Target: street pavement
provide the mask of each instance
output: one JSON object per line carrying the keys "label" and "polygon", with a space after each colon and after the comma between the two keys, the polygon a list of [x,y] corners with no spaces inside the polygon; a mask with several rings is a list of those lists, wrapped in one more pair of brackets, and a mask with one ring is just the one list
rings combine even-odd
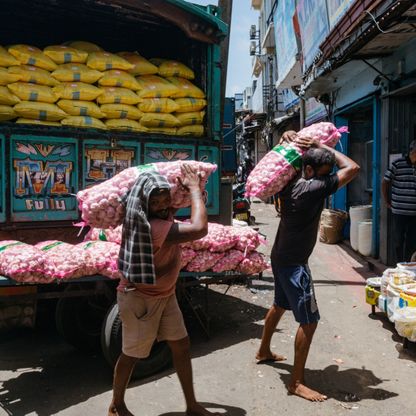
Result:
{"label": "street pavement", "polygon": [[[208,341],[194,318],[186,312],[186,320],[191,337],[195,385],[198,398],[212,409],[233,416],[305,415],[322,416],[342,415],[379,416],[397,414],[416,415],[415,372],[416,348],[405,351],[393,325],[380,313],[371,317],[371,307],[365,303],[365,278],[375,275],[368,271],[366,263],[351,255],[340,246],[318,243],[310,262],[313,274],[321,318],[311,349],[307,364],[306,377],[310,386],[328,395],[329,399],[323,403],[312,403],[288,394],[285,386],[289,379],[293,361],[293,344],[297,325],[289,311],[285,314],[272,340],[274,350],[289,357],[286,362],[257,365],[254,357],[259,344],[264,316],[273,299],[273,282],[271,274],[266,272],[261,280],[254,280],[249,288],[242,282],[233,283],[224,297],[225,285],[209,286],[209,310],[211,336]],[[105,416],[111,397],[112,372],[100,355],[89,356],[76,351],[60,339],[53,327],[53,316],[44,317],[37,330],[21,332],[0,340],[0,415],[78,416],[82,415]],[[126,396],[128,407],[137,416],[183,416],[184,402],[178,380],[173,370],[169,369],[153,377],[132,382]],[[262,249],[266,254],[270,252],[278,222],[273,206],[254,202],[253,209],[260,231],[266,235],[269,243]],[[196,303],[203,303],[202,289],[194,289],[192,295]]]}

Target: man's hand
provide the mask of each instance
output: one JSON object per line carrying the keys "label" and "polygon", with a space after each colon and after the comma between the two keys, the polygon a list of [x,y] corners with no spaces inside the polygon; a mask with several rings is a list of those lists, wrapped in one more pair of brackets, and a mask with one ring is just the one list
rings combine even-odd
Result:
{"label": "man's hand", "polygon": [[188,164],[182,164],[181,169],[182,173],[184,177],[183,181],[182,179],[178,177],[177,179],[181,186],[187,190],[195,189],[195,188],[199,189],[201,179],[199,175],[194,168],[193,168]]}
{"label": "man's hand", "polygon": [[280,145],[284,143],[290,143],[296,140],[297,135],[296,131],[291,130],[287,130],[289,131],[284,132],[279,141],[279,143]]}
{"label": "man's hand", "polygon": [[319,140],[307,137],[297,137],[295,141],[295,142],[298,146],[303,148],[308,149],[312,147],[318,148],[321,147],[321,142],[320,144]]}

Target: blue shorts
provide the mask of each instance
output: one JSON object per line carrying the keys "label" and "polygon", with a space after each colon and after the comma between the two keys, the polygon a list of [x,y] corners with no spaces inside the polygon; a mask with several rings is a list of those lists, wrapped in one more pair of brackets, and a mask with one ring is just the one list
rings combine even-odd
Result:
{"label": "blue shorts", "polygon": [[272,266],[275,283],[275,291],[274,304],[277,306],[287,310],[292,310],[296,320],[302,325],[318,322],[320,318],[315,296],[313,283],[310,270],[308,265],[301,265],[281,267],[276,266]]}

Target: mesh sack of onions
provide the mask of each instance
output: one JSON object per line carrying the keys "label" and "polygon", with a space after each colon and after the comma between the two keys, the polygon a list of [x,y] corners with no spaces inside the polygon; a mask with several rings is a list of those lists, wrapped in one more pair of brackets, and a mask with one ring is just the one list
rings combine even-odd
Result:
{"label": "mesh sack of onions", "polygon": [[189,193],[178,183],[177,178],[183,178],[181,167],[184,164],[191,165],[200,175],[202,179],[200,185],[202,191],[204,191],[206,183],[210,174],[216,170],[217,166],[213,164],[195,161],[176,161],[172,162],[159,162],[147,165],[129,168],[124,170],[110,179],[102,183],[78,192],[77,197],[82,218],[86,224],[90,225],[97,228],[114,228],[122,223],[124,215],[124,208],[119,200],[132,188],[140,173],[153,170],[166,177],[171,187],[172,205],[175,209],[189,206],[191,202]]}
{"label": "mesh sack of onions", "polygon": [[256,274],[260,273],[269,268],[269,264],[266,261],[263,255],[257,252],[252,252],[246,257],[241,261],[237,268],[238,271],[242,273],[247,275]]}
{"label": "mesh sack of onions", "polygon": [[225,256],[218,261],[213,267],[212,270],[219,273],[226,271],[231,271],[236,270],[239,264],[244,258],[244,253],[239,250],[231,249],[225,253]]}
{"label": "mesh sack of onions", "polygon": [[215,253],[208,250],[198,251],[196,257],[192,261],[188,263],[185,270],[192,272],[202,272],[210,270],[222,257],[224,257],[225,253]]}
{"label": "mesh sack of onions", "polygon": [[36,247],[43,252],[46,259],[46,274],[52,279],[73,279],[93,274],[87,267],[87,254],[77,246],[60,241],[52,240],[48,240],[36,244]]}
{"label": "mesh sack of onions", "polygon": [[241,251],[246,252],[250,252],[256,250],[261,243],[265,243],[265,241],[258,232],[250,227],[233,227],[233,232],[237,239],[237,241],[234,248]]}
{"label": "mesh sack of onions", "polygon": [[[246,197],[257,197],[264,200],[274,195],[282,190],[296,175],[298,170],[301,169],[301,157],[305,150],[296,145],[296,141],[288,145],[279,145],[274,147],[270,152],[265,155],[252,171],[247,179],[246,186]],[[347,131],[346,127],[337,128],[332,123],[326,122],[322,122],[314,124],[303,129],[298,132],[298,137],[307,137],[319,140],[323,144],[334,147],[340,139],[342,133]]]}
{"label": "mesh sack of onions", "polygon": [[122,226],[120,225],[113,229],[109,228],[107,229],[91,228],[85,236],[84,241],[93,241],[98,240],[102,241],[113,242],[117,244],[121,244],[122,230]]}
{"label": "mesh sack of onions", "polygon": [[0,241],[0,274],[8,277],[18,282],[33,283],[47,283],[51,281],[51,279],[45,272],[45,264],[46,260],[43,252],[34,246],[13,240]]}
{"label": "mesh sack of onions", "polygon": [[190,262],[197,256],[197,252],[194,250],[190,248],[182,247],[182,244],[181,247],[181,269],[184,269],[188,264]]}

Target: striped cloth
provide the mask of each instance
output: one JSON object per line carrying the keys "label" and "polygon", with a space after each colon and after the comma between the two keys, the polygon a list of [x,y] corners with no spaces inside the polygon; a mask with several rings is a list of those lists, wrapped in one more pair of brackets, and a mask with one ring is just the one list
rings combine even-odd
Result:
{"label": "striped cloth", "polygon": [[397,215],[416,216],[416,166],[412,164],[408,157],[401,157],[393,162],[391,167],[386,172],[384,178],[387,181],[391,182],[391,199],[392,213]]}
{"label": "striped cloth", "polygon": [[119,270],[128,281],[132,283],[156,284],[156,281],[153,258],[153,248],[151,236],[151,227],[148,220],[148,204],[150,196],[153,190],[158,189],[170,189],[170,186],[165,177],[155,172],[143,172],[138,178],[131,190],[124,198],[122,202],[126,207],[126,211],[122,231],[122,240],[120,248],[118,263]]}

